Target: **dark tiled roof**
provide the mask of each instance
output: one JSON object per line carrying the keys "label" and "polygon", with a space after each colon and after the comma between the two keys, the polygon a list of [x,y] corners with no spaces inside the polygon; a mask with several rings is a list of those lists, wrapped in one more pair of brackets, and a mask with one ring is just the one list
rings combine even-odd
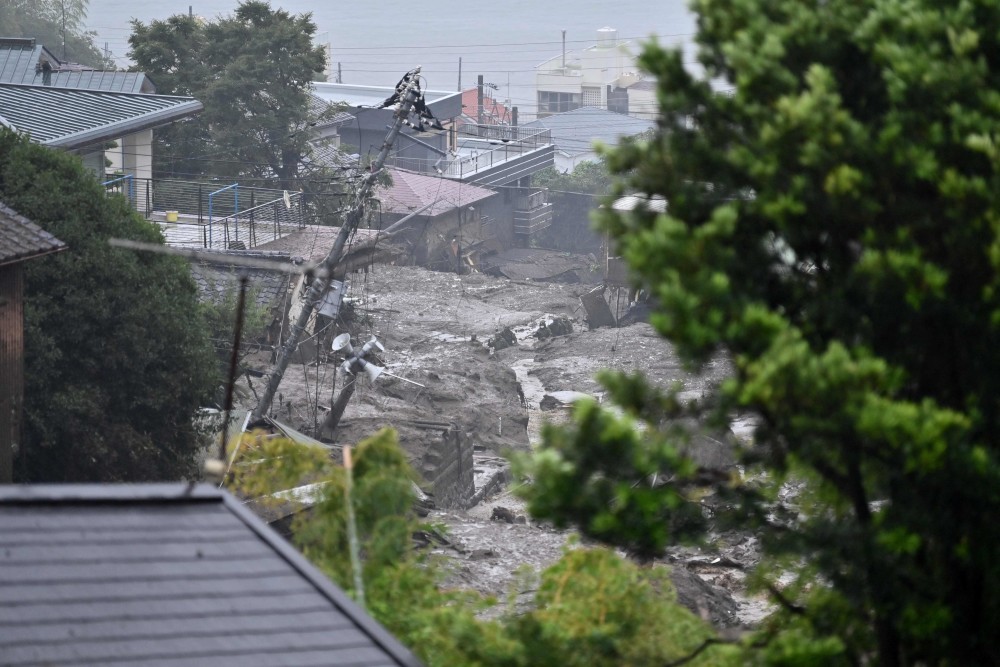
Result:
{"label": "dark tiled roof", "polygon": [[483,187],[445,178],[428,176],[398,169],[391,169],[392,186],[377,190],[384,212],[398,214],[409,214],[431,204],[430,208],[422,212],[423,216],[433,217],[460,207],[466,206],[494,195],[495,191]]}
{"label": "dark tiled roof", "polygon": [[621,137],[633,136],[652,129],[656,126],[653,121],[641,119],[594,107],[582,107],[574,110],[545,117],[525,124],[526,127],[548,128],[551,132],[552,140],[558,151],[568,155],[576,155],[592,152],[594,140],[612,146],[617,145]]}
{"label": "dark tiled roof", "polygon": [[[53,87],[99,90],[114,92],[149,93],[155,92],[155,88],[144,72],[104,71],[60,61],[45,47],[35,44],[34,39],[0,39],[0,83],[11,83],[31,85],[45,85]],[[51,69],[45,84],[46,76],[40,66],[46,62]]]}
{"label": "dark tiled roof", "polygon": [[[205,252],[201,261],[191,264],[191,272],[197,284],[201,298],[214,303],[220,303],[224,298],[227,291],[239,289],[239,271],[226,261],[227,256],[249,257],[266,261],[271,260],[278,262],[287,263],[290,258],[290,254],[280,252],[234,251],[221,251]],[[262,267],[247,269],[248,288],[256,294],[255,303],[259,306],[265,308],[280,304],[286,293],[290,279],[287,271],[277,269],[271,270]],[[209,255],[218,255],[217,259]]]}
{"label": "dark tiled roof", "polygon": [[70,149],[107,141],[194,115],[203,109],[202,104],[193,98],[187,97],[121,93],[0,83],[0,120],[10,127],[29,134],[34,142],[49,146]]}
{"label": "dark tiled roof", "polygon": [[[337,111],[337,105],[322,98],[314,94],[310,93],[308,99],[309,118],[316,123],[313,127],[318,128],[340,125],[354,120],[354,116],[344,111]],[[329,116],[317,121],[320,116],[325,114]]]}
{"label": "dark tiled roof", "polygon": [[5,665],[135,665],[141,667],[191,666],[350,665],[364,666],[419,665],[418,660],[289,545],[228,494],[208,485],[173,485],[0,486],[0,662]]}
{"label": "dark tiled roof", "polygon": [[[306,261],[321,262],[333,247],[340,230],[340,227],[312,225],[307,225],[302,228],[275,240],[256,246],[261,250],[286,253],[294,259],[301,258]],[[353,245],[377,236],[379,230],[369,229],[356,229],[352,235],[352,239],[344,248],[345,255],[350,252]]]}
{"label": "dark tiled roof", "polygon": [[67,245],[0,202],[0,265],[19,261],[66,249]]}

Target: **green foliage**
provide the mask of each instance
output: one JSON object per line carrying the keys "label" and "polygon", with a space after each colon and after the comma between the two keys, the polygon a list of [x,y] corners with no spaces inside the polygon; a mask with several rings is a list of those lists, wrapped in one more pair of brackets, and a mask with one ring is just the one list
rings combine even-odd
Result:
{"label": "green foliage", "polygon": [[[992,631],[1000,625],[1000,538],[991,521],[1000,508],[999,369],[1000,193],[998,101],[1000,2],[960,2],[695,0],[701,61],[708,78],[730,82],[732,95],[720,95],[685,71],[681,54],[649,44],[641,64],[657,78],[662,115],[657,136],[609,154],[611,171],[629,174],[626,188],[667,198],[668,214],[601,212],[600,221],[660,305],[653,322],[694,368],[721,353],[733,361],[736,371],[709,402],[713,416],[750,411],[761,420],[745,462],[766,473],[760,493],[749,494],[720,475],[716,488],[742,496],[731,513],[760,531],[771,562],[761,576],[799,570],[800,579],[786,590],[785,616],[799,635],[817,641],[815,656],[836,653],[854,664],[982,664],[993,662]],[[575,489],[539,479],[537,504],[557,508],[564,520],[588,524],[573,512],[588,503],[608,503],[599,490],[621,480],[594,450],[621,445],[621,429],[585,412],[572,435],[551,436],[540,461],[556,456],[564,468],[544,475],[579,480]],[[781,521],[762,501],[790,476],[810,485],[796,517]],[[605,531],[610,541],[664,528],[661,514],[617,516],[640,523]],[[650,434],[639,445],[649,458],[658,453],[660,437]],[[662,429],[663,420],[642,419],[646,429]],[[615,387],[613,399],[630,400],[623,387]],[[631,488],[616,503],[633,502]],[[562,495],[587,492],[569,503]],[[788,638],[771,637],[775,648]]]}
{"label": "green foliage", "polygon": [[580,163],[571,172],[560,173],[553,166],[532,175],[532,185],[556,191],[605,195],[612,189],[613,179],[606,161],[603,157],[596,161],[588,161]]}
{"label": "green foliage", "polygon": [[82,29],[90,0],[5,0],[0,6],[0,36],[35,38],[36,43],[46,47],[59,59],[96,67],[115,67],[103,55],[94,43],[94,34]]}
{"label": "green foliage", "polygon": [[198,118],[166,127],[158,134],[161,145],[154,168],[157,174],[210,175],[231,180],[242,178],[275,178],[288,190],[300,170],[311,137],[309,107],[309,84],[324,68],[325,58],[323,49],[311,43],[316,30],[310,14],[292,15],[258,0],[249,0],[240,4],[234,14],[208,22],[180,14],[146,25],[133,20],[129,54],[137,70],[144,71],[156,81],[159,94],[194,95],[206,108]]}
{"label": "green foliage", "polygon": [[[539,577],[535,609],[486,622],[475,615],[491,603],[474,593],[440,589],[443,564],[414,549],[410,539],[419,527],[412,513],[412,474],[392,430],[383,430],[357,446],[351,492],[363,565],[363,578],[368,611],[430,666],[536,667],[574,665],[625,665],[658,667],[689,656],[712,638],[710,629],[672,599],[672,589],[662,570],[640,569],[607,550],[573,549]],[[250,437],[245,440],[235,467],[234,487],[244,496],[261,497],[310,482],[319,484],[312,510],[302,513],[292,529],[295,542],[309,558],[347,590],[354,590],[348,547],[345,471],[328,460],[325,450],[298,446],[287,441]],[[710,646],[686,665],[736,665],[736,647]]]}
{"label": "green foliage", "polygon": [[[223,354],[227,362],[231,353],[239,302],[239,283],[227,287],[217,301],[203,304],[202,308],[210,335],[215,344],[216,350]],[[254,343],[260,340],[266,333],[267,328],[271,323],[272,319],[268,308],[256,302],[259,290],[247,287],[243,312],[243,325],[239,343],[242,356],[254,351]]]}
{"label": "green foliage", "polygon": [[[573,549],[567,551],[561,560],[543,573],[535,602],[537,610],[509,620],[513,635],[520,638],[530,665],[600,666],[631,665],[663,665],[688,656],[712,636],[708,627],[662,592],[673,590],[664,570],[641,569],[605,549]],[[686,664],[697,665],[735,664],[736,647],[714,647]]]}
{"label": "green foliage", "polygon": [[[587,536],[627,548],[632,555],[644,561],[660,555],[671,540],[694,539],[701,535],[705,520],[698,499],[697,467],[679,452],[676,439],[683,433],[638,432],[634,419],[627,417],[619,418],[601,408],[593,401],[580,401],[575,407],[573,416],[578,428],[574,433],[548,424],[542,429],[546,448],[534,456],[526,455],[514,456],[520,474],[529,476],[535,481],[526,491],[530,499],[529,512],[537,518],[550,519],[559,527],[575,525]],[[599,435],[600,447],[589,447],[581,438]],[[656,474],[662,475],[663,484],[653,479]]]}
{"label": "green foliage", "polygon": [[24,481],[133,481],[178,479],[188,474],[197,439],[192,419],[215,385],[211,350],[187,265],[177,258],[112,248],[107,239],[115,237],[155,243],[163,241],[155,226],[139,218],[122,197],[109,197],[76,157],[32,144],[26,139],[5,131],[0,132],[0,200],[68,244],[68,250],[25,264],[25,424],[23,448],[14,472]]}

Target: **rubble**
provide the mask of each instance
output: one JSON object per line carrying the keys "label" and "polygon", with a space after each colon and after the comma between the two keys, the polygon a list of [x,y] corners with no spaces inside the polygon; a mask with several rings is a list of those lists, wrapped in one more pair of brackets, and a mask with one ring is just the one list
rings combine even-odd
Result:
{"label": "rubble", "polygon": [[[376,265],[367,275],[352,277],[349,299],[355,313],[350,335],[358,341],[375,334],[385,347],[380,359],[387,372],[373,381],[362,377],[330,444],[354,443],[383,426],[394,426],[414,468],[426,479],[428,520],[447,527],[447,538],[428,537],[428,544],[457,563],[446,584],[460,585],[503,599],[525,566],[538,571],[560,558],[570,534],[533,522],[515,493],[503,453],[527,450],[539,441],[542,422],[568,420],[569,407],[582,396],[602,400],[603,390],[594,377],[602,369],[644,372],[650,383],[666,390],[678,382],[696,396],[725,377],[730,368],[724,360],[714,361],[698,376],[687,371],[670,346],[647,323],[596,328],[580,302],[589,293],[604,295],[589,284],[510,279],[478,273],[459,275],[403,266]],[[673,566],[680,600],[721,626],[739,623],[749,602],[734,603],[731,593],[742,594],[742,570],[711,562],[720,554],[680,552]],[[290,366],[283,382],[281,402],[275,405],[276,416],[296,430],[313,436],[345,378],[334,370],[341,359],[332,354],[324,364]],[[716,444],[695,438],[689,446],[715,461],[732,454],[729,434],[707,434]],[[446,467],[449,489],[460,489],[461,498],[438,491],[433,477]],[[261,352],[256,365],[266,369],[267,355]],[[725,558],[743,563],[736,555],[724,552]]]}

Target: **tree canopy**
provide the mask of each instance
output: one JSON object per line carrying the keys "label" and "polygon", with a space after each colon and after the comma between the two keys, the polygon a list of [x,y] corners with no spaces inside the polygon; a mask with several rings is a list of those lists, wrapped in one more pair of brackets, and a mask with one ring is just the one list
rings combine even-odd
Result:
{"label": "tree canopy", "polygon": [[601,157],[598,161],[583,161],[570,172],[561,173],[552,166],[532,175],[532,186],[548,188],[551,190],[575,193],[595,194],[604,195],[610,191],[614,182],[605,158]]}
{"label": "tree canopy", "polygon": [[38,44],[45,46],[57,57],[64,61],[75,62],[94,67],[108,66],[107,60],[93,42],[94,35],[84,30],[83,23],[86,17],[89,0],[6,0],[0,6],[0,36],[35,38]]}
{"label": "tree canopy", "polygon": [[163,239],[156,227],[138,217],[123,197],[110,197],[76,157],[36,145],[6,130],[0,131],[0,200],[68,244],[66,252],[25,265],[25,353],[24,435],[20,454],[15,463],[15,478],[24,481],[135,481],[180,479],[192,472],[192,455],[199,443],[194,421],[197,409],[206,403],[214,389],[216,365],[188,266],[177,258],[114,248],[107,243],[113,237],[156,243]]}
{"label": "tree canopy", "polygon": [[[626,411],[623,419],[586,404],[570,431],[550,430],[546,446],[527,468],[534,476],[532,511],[651,557],[671,541],[696,534],[705,487],[717,490],[725,501],[715,515],[759,532],[769,558],[757,576],[784,611],[774,626],[813,641],[803,652],[821,650],[825,664],[985,664],[995,662],[993,632],[1000,624],[1000,536],[991,523],[1000,509],[999,369],[1000,278],[1000,2],[958,2],[693,0],[703,80],[688,73],[680,53],[648,44],[640,63],[657,78],[662,115],[654,138],[625,145],[607,158],[613,171],[627,175],[625,188],[667,198],[667,214],[601,212],[601,222],[658,305],[652,322],[695,369],[721,354],[731,362],[734,374],[695,406],[648,387],[638,376],[606,375],[609,394]],[[673,419],[691,412],[723,422],[735,413],[753,414],[758,422],[752,445],[743,452],[744,483],[727,471],[698,469],[683,453]],[[793,512],[784,515],[776,501],[779,485],[791,479],[806,484]],[[776,633],[764,641],[791,664],[806,658]],[[794,584],[776,586],[781,573],[796,573]]]}
{"label": "tree canopy", "polygon": [[242,435],[233,440],[241,443],[231,482],[237,493],[263,502],[288,503],[288,489],[312,482],[308,508],[295,514],[291,538],[310,560],[358,599],[350,552],[348,502],[352,505],[365,608],[429,666],[532,667],[647,665],[689,664],[693,667],[715,667],[740,664],[738,652],[732,647],[710,646],[711,628],[674,600],[672,585],[664,570],[641,569],[607,549],[568,548],[561,561],[541,572],[522,571],[523,588],[536,593],[528,610],[501,609],[498,620],[477,619],[477,613],[497,604],[473,592],[441,587],[446,566],[412,544],[414,534],[440,535],[437,527],[420,525],[413,513],[413,476],[394,431],[384,429],[358,444],[350,483],[345,469],[331,461],[328,450],[300,445],[279,438]]}
{"label": "tree canopy", "polygon": [[146,72],[157,84],[157,93],[195,96],[206,108],[198,118],[159,130],[155,167],[156,174],[186,177],[208,175],[229,178],[275,178],[287,190],[298,175],[313,135],[309,123],[318,119],[310,111],[309,83],[324,71],[325,61],[324,49],[311,43],[316,30],[310,14],[292,15],[258,0],[249,0],[240,4],[233,14],[210,22],[184,13],[146,24],[133,20],[129,55],[135,62],[135,69]]}

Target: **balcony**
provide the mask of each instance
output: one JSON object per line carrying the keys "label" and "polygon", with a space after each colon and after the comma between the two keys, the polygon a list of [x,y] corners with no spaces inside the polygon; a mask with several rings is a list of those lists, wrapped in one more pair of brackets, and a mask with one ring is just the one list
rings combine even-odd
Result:
{"label": "balcony", "polygon": [[457,142],[456,147],[450,154],[437,159],[391,157],[386,164],[419,173],[434,174],[447,178],[472,183],[497,186],[506,185],[554,164],[554,148],[549,129],[513,126],[479,125],[463,123],[458,126]]}
{"label": "balcony", "polygon": [[538,189],[519,189],[516,194],[513,217],[515,235],[530,236],[552,225],[553,216],[553,205],[547,202],[547,191]]}

